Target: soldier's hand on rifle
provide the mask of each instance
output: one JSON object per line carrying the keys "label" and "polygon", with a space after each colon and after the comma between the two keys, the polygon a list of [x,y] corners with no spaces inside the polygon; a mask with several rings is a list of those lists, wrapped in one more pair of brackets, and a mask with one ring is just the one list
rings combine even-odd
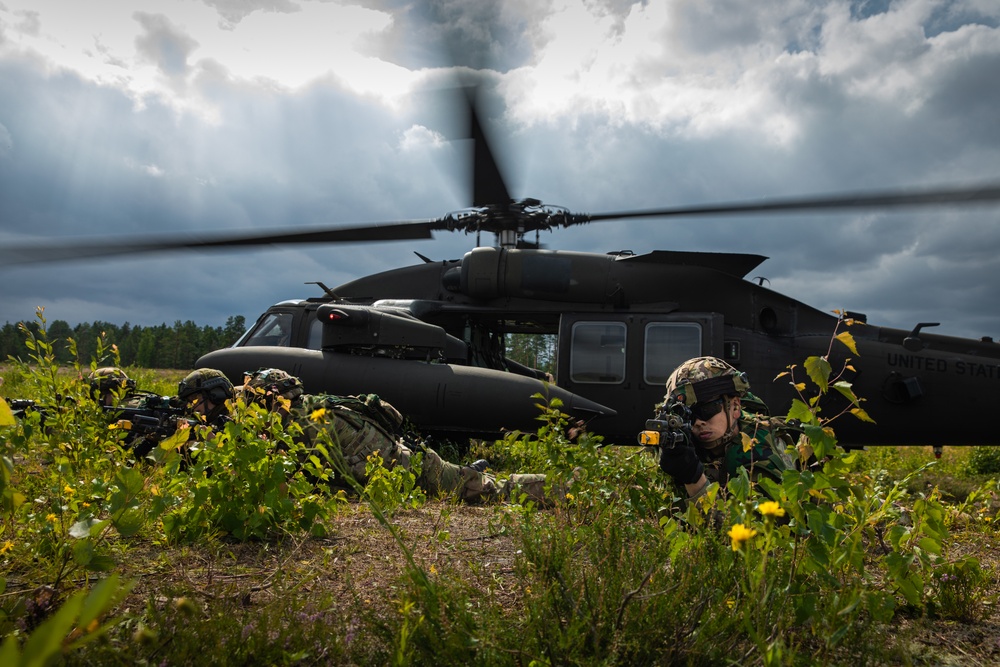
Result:
{"label": "soldier's hand on rifle", "polygon": [[672,447],[668,446],[660,446],[659,465],[662,471],[671,477],[679,484],[688,485],[697,483],[704,473],[704,468],[693,445],[689,443],[683,443]]}

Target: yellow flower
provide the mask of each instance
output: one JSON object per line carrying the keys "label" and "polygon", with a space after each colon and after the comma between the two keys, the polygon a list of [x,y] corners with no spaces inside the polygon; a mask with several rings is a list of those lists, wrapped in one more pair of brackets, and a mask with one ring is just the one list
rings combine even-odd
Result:
{"label": "yellow flower", "polygon": [[572,493],[566,493],[564,498],[570,501],[574,500],[574,497]]}
{"label": "yellow flower", "polygon": [[764,516],[777,517],[781,517],[785,515],[785,510],[775,501],[765,501],[767,502],[760,503],[757,510]]}
{"label": "yellow flower", "polygon": [[46,521],[53,523],[57,523],[58,519],[54,513],[50,513],[45,516]]}
{"label": "yellow flower", "polygon": [[310,420],[314,422],[318,422],[322,420],[326,412],[326,408],[319,408],[315,410],[310,414]]}
{"label": "yellow flower", "polygon": [[12,550],[14,545],[13,541],[6,540],[0,548],[0,555]]}
{"label": "yellow flower", "polygon": [[437,570],[435,566],[435,565],[432,564],[430,567],[430,573],[433,574],[437,574]]}
{"label": "yellow flower", "polygon": [[756,530],[749,528],[742,524],[735,524],[728,533],[731,538],[733,551],[738,551],[746,541],[752,538],[757,534]]}
{"label": "yellow flower", "polygon": [[76,492],[75,491],[71,486],[67,484],[64,488],[63,490],[66,495],[72,495]]}

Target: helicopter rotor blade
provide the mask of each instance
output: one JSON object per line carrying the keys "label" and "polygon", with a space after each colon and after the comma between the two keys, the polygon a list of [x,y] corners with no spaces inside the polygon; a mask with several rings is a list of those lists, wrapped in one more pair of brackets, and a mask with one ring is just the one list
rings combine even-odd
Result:
{"label": "helicopter rotor blade", "polygon": [[449,229],[445,219],[434,219],[370,224],[350,227],[293,230],[264,234],[241,233],[229,235],[200,236],[195,233],[184,238],[140,237],[123,240],[118,237],[97,238],[85,237],[53,243],[46,242],[19,244],[8,244],[0,248],[0,259],[6,265],[28,264],[61,260],[83,259],[168,251],[323,243],[346,243],[403,240],[423,240],[432,238],[432,231]]}
{"label": "helicopter rotor blade", "polygon": [[854,209],[871,209],[946,205],[965,205],[1000,201],[1000,184],[986,184],[972,187],[900,191],[861,192],[834,195],[764,200],[628,211],[608,212],[593,214],[573,214],[566,226],[607,220],[628,219],[647,217],[686,217],[747,214],[775,212],[817,212]]}
{"label": "helicopter rotor blade", "polygon": [[479,98],[479,87],[466,91],[469,117],[469,132],[473,141],[473,167],[472,172],[473,206],[478,207],[494,205],[507,206],[512,200],[502,174],[496,161],[481,120],[481,108]]}

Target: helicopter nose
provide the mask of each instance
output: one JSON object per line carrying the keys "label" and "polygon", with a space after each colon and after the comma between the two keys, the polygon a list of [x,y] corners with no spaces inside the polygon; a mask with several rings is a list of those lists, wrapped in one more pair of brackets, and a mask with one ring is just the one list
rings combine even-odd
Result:
{"label": "helicopter nose", "polygon": [[563,403],[563,410],[572,416],[589,420],[593,418],[612,417],[617,415],[617,411],[611,408],[595,402],[579,395],[563,390],[562,395],[558,396]]}

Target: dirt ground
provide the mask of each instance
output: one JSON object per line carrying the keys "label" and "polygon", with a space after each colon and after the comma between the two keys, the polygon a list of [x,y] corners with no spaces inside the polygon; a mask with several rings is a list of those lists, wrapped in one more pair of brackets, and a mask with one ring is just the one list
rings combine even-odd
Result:
{"label": "dirt ground", "polygon": [[[181,547],[166,553],[155,547],[158,557],[128,560],[159,566],[127,573],[140,581],[130,596],[139,609],[149,596],[165,590],[183,590],[204,603],[224,597],[248,607],[265,604],[295,581],[300,591],[333,594],[335,599],[348,600],[377,591],[377,599],[361,599],[365,605],[390,605],[394,603],[393,587],[407,566],[404,553],[377,519],[363,505],[351,504],[335,519],[331,533],[323,539],[309,538],[277,544],[245,543],[217,544],[212,547]],[[515,609],[523,596],[514,568],[517,552],[516,540],[505,527],[504,506],[479,507],[429,501],[423,508],[399,511],[391,520],[418,564],[427,572],[457,577],[486,592],[506,608]],[[996,609],[997,596],[998,539],[983,540],[981,535],[958,538],[961,550],[980,559],[984,570],[991,573],[991,597],[983,602],[983,618],[973,623],[896,616],[894,633],[918,659],[920,665],[1000,666],[1000,616]],[[285,579],[278,585],[276,576]]]}
{"label": "dirt ground", "polygon": [[[246,604],[265,604],[280,587],[275,586],[276,575],[299,583],[305,589],[333,593],[338,599],[347,599],[361,591],[388,591],[405,571],[407,563],[404,551],[378,519],[362,504],[350,504],[333,522],[331,532],[325,538],[293,538],[280,543],[218,543],[210,547],[178,547],[175,554],[165,554],[162,547],[147,546],[153,553],[140,560],[148,564],[159,562],[161,566],[125,575],[139,577],[139,583],[131,597],[139,599],[163,589],[187,589],[206,600],[226,596]],[[494,506],[473,506],[442,502],[429,502],[421,508],[402,510],[389,520],[419,566],[426,571],[459,578],[482,587],[488,586],[494,599],[513,605],[520,596],[513,568],[517,549],[513,537],[503,529],[505,508]],[[367,600],[375,605],[392,600]]]}

